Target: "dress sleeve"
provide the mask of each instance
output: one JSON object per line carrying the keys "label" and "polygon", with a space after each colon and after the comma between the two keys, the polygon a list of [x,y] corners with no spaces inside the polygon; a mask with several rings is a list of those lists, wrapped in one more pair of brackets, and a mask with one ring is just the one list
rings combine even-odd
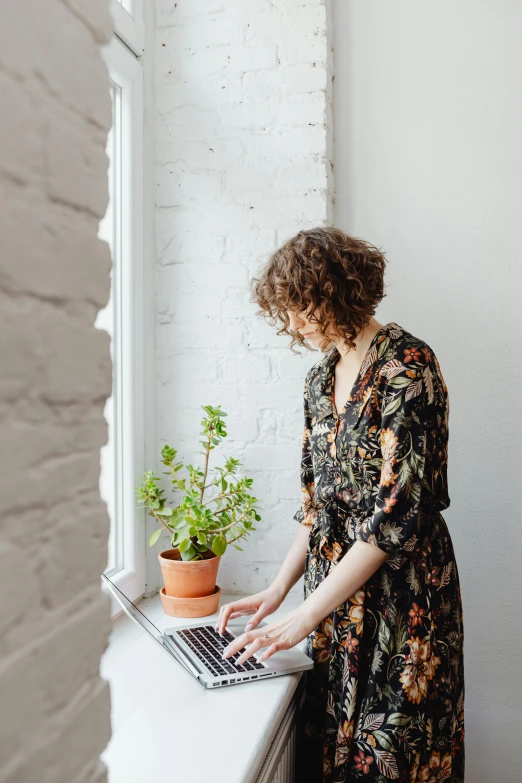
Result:
{"label": "dress sleeve", "polygon": [[381,373],[388,379],[384,387],[381,419],[380,446],[381,470],[379,484],[372,515],[365,519],[355,534],[355,539],[376,545],[391,556],[401,551],[405,555],[413,549],[417,540],[421,497],[425,487],[423,479],[426,465],[426,451],[427,435],[430,424],[430,409],[426,387],[426,368],[419,367],[419,362],[411,364],[393,360],[385,366]]}
{"label": "dress sleeve", "polygon": [[304,426],[302,446],[302,454],[300,474],[301,476],[301,506],[292,518],[301,524],[310,526],[314,523],[317,513],[313,506],[315,482],[313,467],[311,444],[311,426],[312,428],[309,400],[309,396],[308,375],[305,383],[303,399],[304,417]]}

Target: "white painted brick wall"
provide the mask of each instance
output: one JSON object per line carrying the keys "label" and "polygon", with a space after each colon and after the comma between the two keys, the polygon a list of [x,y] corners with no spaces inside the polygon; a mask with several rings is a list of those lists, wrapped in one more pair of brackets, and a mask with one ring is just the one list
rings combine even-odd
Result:
{"label": "white painted brick wall", "polygon": [[[271,252],[300,229],[331,223],[333,197],[331,96],[332,60],[327,34],[329,11],[327,0],[199,0],[157,1],[156,76],[157,188],[156,192],[158,349],[157,427],[158,451],[165,442],[177,448],[185,462],[202,462],[196,452],[204,404],[219,405],[227,412],[228,436],[219,459],[221,465],[226,454],[242,460],[244,473],[254,478],[253,494],[259,499],[262,520],[240,553],[231,546],[222,561],[217,582],[229,592],[257,592],[272,581],[297,530],[293,516],[300,502],[299,470],[303,421],[302,395],[305,372],[321,355],[316,353],[296,357],[249,303],[249,282]],[[150,558],[150,590],[159,583],[155,549]]]}
{"label": "white painted brick wall", "polygon": [[0,783],[99,783],[107,778],[98,758],[110,735],[108,685],[99,678],[99,663],[110,627],[108,599],[100,593],[100,574],[107,562],[108,515],[99,495],[100,447],[108,440],[103,405],[112,388],[108,334],[94,329],[95,315],[108,299],[110,260],[107,246],[97,239],[98,223],[107,205],[107,160],[104,149],[111,117],[107,75],[98,47],[110,37],[111,23],[105,0],[86,5],[78,0],[49,0],[45,3],[4,1],[0,29],[0,360],[1,469],[0,474]]}

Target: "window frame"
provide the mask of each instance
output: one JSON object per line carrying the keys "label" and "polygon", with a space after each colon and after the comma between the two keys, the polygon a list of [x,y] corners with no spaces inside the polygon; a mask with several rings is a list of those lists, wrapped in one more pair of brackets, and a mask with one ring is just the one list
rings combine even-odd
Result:
{"label": "window frame", "polygon": [[144,49],[144,38],[145,34],[144,25],[144,13],[143,0],[112,0],[110,10],[113,18],[115,35],[137,56],[142,56]]}
{"label": "window frame", "polygon": [[[116,420],[114,425],[115,443],[120,459],[117,465],[119,490],[116,495],[122,498],[122,508],[118,508],[117,546],[121,552],[120,568],[106,574],[133,602],[144,594],[146,573],[145,511],[137,508],[135,490],[137,483],[144,472],[145,448],[144,327],[144,215],[143,182],[144,131],[143,64],[117,33],[101,51],[111,79],[121,89],[121,134],[120,138],[121,212],[121,261],[115,288],[121,331],[120,338],[121,350],[116,360],[117,386],[117,400],[121,410],[117,414],[124,436],[124,444],[122,448]],[[119,610],[113,605],[113,615]]]}

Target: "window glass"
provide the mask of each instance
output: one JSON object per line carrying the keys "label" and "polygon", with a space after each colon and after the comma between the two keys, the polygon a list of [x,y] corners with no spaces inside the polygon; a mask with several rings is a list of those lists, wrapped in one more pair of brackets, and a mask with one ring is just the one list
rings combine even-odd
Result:
{"label": "window glass", "polygon": [[121,460],[124,435],[120,413],[122,408],[121,386],[121,302],[120,297],[122,268],[122,195],[121,190],[122,168],[122,88],[111,80],[110,89],[112,104],[112,126],[107,139],[109,201],[105,217],[100,223],[99,236],[109,244],[112,260],[110,297],[106,306],[98,313],[96,326],[107,331],[111,337],[111,353],[113,372],[111,397],[107,399],[104,412],[108,425],[108,442],[101,450],[100,493],[107,505],[110,521],[109,554],[106,573],[114,574],[123,568],[123,532],[122,517],[123,503],[121,473]]}

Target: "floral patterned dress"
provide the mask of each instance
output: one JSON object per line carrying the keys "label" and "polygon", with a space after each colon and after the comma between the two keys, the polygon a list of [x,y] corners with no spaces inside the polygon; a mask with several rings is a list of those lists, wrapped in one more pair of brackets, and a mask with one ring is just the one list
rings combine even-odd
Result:
{"label": "floral patterned dress", "polygon": [[297,782],[344,783],[348,781],[402,781],[406,783],[464,783],[464,630],[459,578],[451,537],[441,512],[449,506],[447,474],[449,397],[436,355],[428,345],[392,321],[375,334],[345,407],[338,416],[334,400],[335,365],[341,356],[336,347],[309,370],[304,387],[304,433],[301,474],[302,502],[294,520],[311,527],[304,578],[305,600],[357,540],[375,544],[390,556],[359,590],[322,622],[307,639],[306,651],[315,668],[305,673],[304,699],[298,722]]}

